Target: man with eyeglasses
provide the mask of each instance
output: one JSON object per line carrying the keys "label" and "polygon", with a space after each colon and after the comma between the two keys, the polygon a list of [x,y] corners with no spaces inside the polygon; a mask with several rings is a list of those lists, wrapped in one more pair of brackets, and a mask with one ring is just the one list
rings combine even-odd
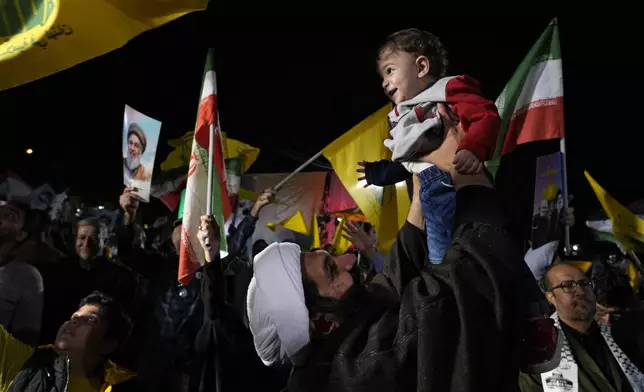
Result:
{"label": "man with eyeglasses", "polygon": [[559,264],[550,268],[545,275],[546,297],[556,310],[552,317],[562,333],[563,342],[560,366],[553,371],[535,375],[521,374],[520,379],[520,387],[522,392],[542,391],[617,392],[644,391],[644,375],[615,342],[611,334],[610,327],[598,325],[594,319],[596,311],[596,298],[593,292],[593,283],[577,268],[571,265]]}

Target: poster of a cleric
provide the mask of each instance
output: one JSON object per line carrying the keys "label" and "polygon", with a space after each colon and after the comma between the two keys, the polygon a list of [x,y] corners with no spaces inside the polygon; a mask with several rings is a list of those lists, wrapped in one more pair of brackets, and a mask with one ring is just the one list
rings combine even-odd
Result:
{"label": "poster of a cleric", "polygon": [[135,188],[134,192],[139,196],[142,201],[149,201],[152,177],[156,150],[162,123],[126,105],[125,107],[123,127],[123,166],[124,184],[128,187]]}
{"label": "poster of a cleric", "polygon": [[548,243],[558,240],[562,238],[562,216],[564,203],[563,186],[563,155],[559,152],[537,158],[535,183],[534,206],[532,224],[532,249],[536,249]]}

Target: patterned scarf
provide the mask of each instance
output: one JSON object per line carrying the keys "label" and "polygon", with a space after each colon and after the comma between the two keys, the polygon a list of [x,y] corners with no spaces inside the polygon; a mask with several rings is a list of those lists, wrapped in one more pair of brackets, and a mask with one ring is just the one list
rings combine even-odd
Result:
{"label": "patterned scarf", "polygon": [[[644,376],[615,342],[612,335],[610,326],[599,325],[601,333],[611,352],[618,363],[621,369],[626,376],[634,392],[644,392]],[[557,313],[554,313],[551,317],[554,321],[555,326],[557,327],[562,337],[561,362],[559,368],[566,362],[571,363],[576,363],[568,341],[561,327]],[[579,380],[573,380],[576,382]]]}

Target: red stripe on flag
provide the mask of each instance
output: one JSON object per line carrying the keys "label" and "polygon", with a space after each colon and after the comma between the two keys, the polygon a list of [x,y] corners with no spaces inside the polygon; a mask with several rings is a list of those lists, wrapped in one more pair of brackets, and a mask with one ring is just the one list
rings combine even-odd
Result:
{"label": "red stripe on flag", "polygon": [[210,95],[201,101],[198,110],[197,126],[195,132],[195,139],[202,148],[208,150],[209,146],[209,126],[212,124],[217,125],[218,100],[216,95]]}
{"label": "red stripe on flag", "polygon": [[564,135],[564,124],[563,97],[560,97],[532,102],[529,106],[517,114],[510,122],[504,143],[502,154],[504,155],[513,151],[517,145],[535,141],[562,138]]}
{"label": "red stripe on flag", "polygon": [[218,99],[216,95],[210,95],[202,100],[199,107],[198,114],[197,127],[195,133],[195,139],[200,146],[207,150],[209,149],[209,128],[211,124],[215,124],[215,138],[214,143],[215,147],[214,158],[218,181],[221,192],[221,200],[224,219],[228,219],[232,212],[232,210],[226,182],[225,163],[223,151],[222,147],[223,143],[220,130],[217,123]]}
{"label": "red stripe on flag", "polygon": [[182,191],[186,188],[187,181],[183,181],[179,187],[175,190],[162,195],[160,199],[166,206],[169,210],[174,212],[178,206],[179,202],[180,202],[181,198]]}
{"label": "red stripe on flag", "polygon": [[215,142],[214,140],[215,151],[214,157],[215,163],[215,168],[217,172],[218,183],[221,191],[221,200],[223,216],[224,221],[228,219],[232,212],[231,204],[227,186],[225,166],[225,162],[223,150],[223,142],[221,133],[218,127],[215,127]]}
{"label": "red stripe on flag", "polygon": [[[181,232],[181,239],[182,245],[180,248],[180,261],[189,261],[187,262],[180,262],[178,270],[178,281],[185,286],[191,282],[195,272],[202,266],[198,263],[191,262],[190,260],[197,260],[197,256],[194,252],[190,239],[185,227],[182,227]],[[201,244],[197,245],[201,247]]]}

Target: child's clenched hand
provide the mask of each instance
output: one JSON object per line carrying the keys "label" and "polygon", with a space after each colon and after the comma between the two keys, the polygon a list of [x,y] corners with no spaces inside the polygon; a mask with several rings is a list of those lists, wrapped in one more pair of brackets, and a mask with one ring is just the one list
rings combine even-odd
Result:
{"label": "child's clenched hand", "polygon": [[478,157],[471,152],[467,150],[461,150],[456,153],[453,163],[455,170],[460,174],[477,174],[483,171],[484,164],[480,161]]}

